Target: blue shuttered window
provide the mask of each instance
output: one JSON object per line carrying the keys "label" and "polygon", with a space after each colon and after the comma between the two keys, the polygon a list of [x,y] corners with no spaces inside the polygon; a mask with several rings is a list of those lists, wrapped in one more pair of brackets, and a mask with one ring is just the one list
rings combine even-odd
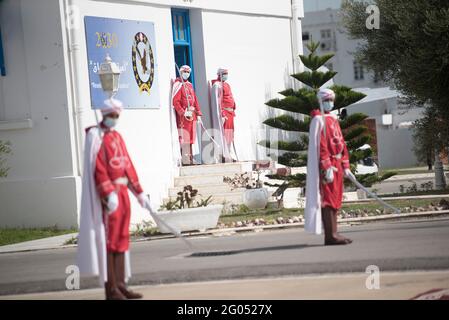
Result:
{"label": "blue shuttered window", "polygon": [[[181,9],[172,9],[172,23],[173,35],[174,49],[175,61],[180,68],[183,65],[189,65],[192,70],[189,80],[194,86],[194,69],[192,55],[192,49],[190,29],[189,11]],[[176,70],[176,75],[179,75]]]}
{"label": "blue shuttered window", "polygon": [[1,28],[0,30],[0,75],[2,76],[6,76],[6,70],[4,56],[3,51],[3,47],[1,33]]}

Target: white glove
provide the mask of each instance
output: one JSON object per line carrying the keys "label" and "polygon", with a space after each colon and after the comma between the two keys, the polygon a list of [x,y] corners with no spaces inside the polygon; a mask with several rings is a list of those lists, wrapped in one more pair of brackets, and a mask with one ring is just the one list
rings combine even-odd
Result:
{"label": "white glove", "polygon": [[334,169],[332,166],[326,170],[325,173],[325,179],[327,183],[332,183],[334,179]]}
{"label": "white glove", "polygon": [[116,211],[119,205],[119,200],[116,192],[114,191],[108,195],[107,202],[107,213],[110,214]]}
{"label": "white glove", "polygon": [[187,119],[187,117],[192,117],[193,113],[192,111],[188,110],[187,109],[184,113],[184,115]]}
{"label": "white glove", "polygon": [[349,177],[355,178],[354,174],[352,173],[350,169],[344,169],[345,178],[346,177],[351,178]]}
{"label": "white glove", "polygon": [[197,122],[201,124],[202,123],[202,119],[201,116],[197,116]]}
{"label": "white glove", "polygon": [[227,120],[227,117],[222,117],[222,121],[224,124]]}
{"label": "white glove", "polygon": [[142,192],[142,193],[137,196],[137,199],[139,203],[142,207],[143,208],[145,208],[149,210],[151,209],[153,211],[149,197]]}
{"label": "white glove", "polygon": [[144,192],[140,193],[137,197],[137,199],[142,208],[145,208],[146,202],[148,199]]}

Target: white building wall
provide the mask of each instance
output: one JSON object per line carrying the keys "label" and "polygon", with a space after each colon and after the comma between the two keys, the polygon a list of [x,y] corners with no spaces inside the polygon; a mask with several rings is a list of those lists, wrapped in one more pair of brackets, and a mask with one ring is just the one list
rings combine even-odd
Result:
{"label": "white building wall", "polygon": [[[0,180],[0,226],[45,226],[76,227],[78,220],[84,134],[83,128],[95,124],[94,112],[90,109],[88,71],[83,19],[85,15],[148,21],[152,21],[155,25],[161,108],[154,110],[127,110],[123,113],[118,129],[123,135],[145,191],[150,194],[156,206],[166,197],[177,171],[172,164],[169,121],[169,101],[170,79],[174,77],[174,60],[171,21],[171,6],[191,7],[192,33],[202,28],[202,33],[192,34],[197,86],[203,109],[208,108],[207,81],[215,77],[217,67],[223,65],[230,69],[230,81],[238,106],[236,125],[238,151],[242,159],[254,159],[258,157],[256,143],[259,138],[256,132],[268,115],[264,102],[289,85],[292,62],[290,30],[290,1],[213,1],[199,0],[192,3],[180,0],[141,1],[47,0],[2,0],[1,5],[1,26],[8,75],[0,78],[0,139],[11,141],[13,154],[7,159],[11,169],[7,178]],[[67,4],[75,5],[75,14],[79,14],[80,24],[70,32],[65,28],[64,9]],[[148,216],[132,197],[132,224]]]}
{"label": "white building wall", "polygon": [[[421,117],[421,110],[414,108],[409,108],[398,103],[398,97],[389,97],[382,100],[377,100],[366,102],[362,102],[363,100],[347,109],[348,115],[360,112],[365,114],[376,121],[377,148],[378,164],[380,168],[385,169],[412,167],[419,164],[413,151],[414,144],[411,129],[407,128],[402,128],[400,124],[406,122],[412,122]],[[393,124],[387,126],[382,124],[382,115],[386,113],[392,115]]]}
{"label": "white building wall", "polygon": [[268,116],[269,108],[264,105],[266,101],[276,97],[278,92],[289,86],[289,76],[292,72],[292,61],[290,20],[286,18],[266,17],[242,15],[229,13],[223,14],[211,11],[204,11],[202,17],[203,23],[205,50],[206,70],[209,80],[215,79],[217,68],[223,66],[229,68],[229,80],[237,106],[235,122],[236,134],[235,143],[240,160],[250,160],[266,158],[265,149],[257,146],[257,141],[265,139],[265,127],[262,123]]}
{"label": "white building wall", "polygon": [[52,0],[33,1],[29,0],[6,0],[1,2],[1,27],[7,71],[7,77],[0,77],[2,89],[0,99],[4,108],[0,125],[0,139],[10,141],[13,153],[8,157],[8,164],[11,168],[7,179],[0,179],[0,226],[41,226],[56,225],[65,227],[76,226],[77,210],[77,201],[76,192],[79,179],[74,173],[73,156],[71,145],[71,135],[69,123],[70,114],[67,104],[67,91],[65,85],[65,72],[58,1]]}

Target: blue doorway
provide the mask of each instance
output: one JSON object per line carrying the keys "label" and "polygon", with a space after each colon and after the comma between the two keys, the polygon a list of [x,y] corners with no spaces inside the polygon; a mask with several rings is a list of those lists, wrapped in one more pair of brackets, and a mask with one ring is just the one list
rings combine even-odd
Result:
{"label": "blue doorway", "polygon": [[[192,47],[191,40],[190,27],[189,10],[181,9],[172,9],[172,26],[173,34],[174,52],[175,60],[176,64],[180,67],[183,65],[189,65],[192,69],[189,81],[195,86],[194,77],[194,70],[192,54]],[[178,72],[179,71],[175,70],[177,76],[179,76]]]}

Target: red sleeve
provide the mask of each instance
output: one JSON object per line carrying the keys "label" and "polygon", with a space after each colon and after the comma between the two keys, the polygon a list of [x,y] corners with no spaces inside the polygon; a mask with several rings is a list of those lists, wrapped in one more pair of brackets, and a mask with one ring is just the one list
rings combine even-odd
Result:
{"label": "red sleeve", "polygon": [[105,147],[104,142],[99,151],[96,159],[95,174],[95,178],[96,188],[101,198],[105,197],[115,190],[115,188],[111,181],[107,171],[107,163],[105,157]]}
{"label": "red sleeve", "polygon": [[344,169],[350,169],[350,167],[349,154],[347,149],[346,142],[344,142],[344,145],[342,159],[342,164]]}
{"label": "red sleeve", "polygon": [[128,160],[128,165],[126,169],[126,175],[128,179],[128,187],[133,191],[136,196],[143,192],[143,190],[140,184],[137,173],[127,150],[126,145],[122,137],[120,135],[120,142],[122,145],[122,149],[124,152]]}
{"label": "red sleeve", "polygon": [[193,91],[194,92],[195,100],[195,105],[194,105],[197,115],[198,116],[202,116],[202,114],[198,100],[198,99],[195,92]]}
{"label": "red sleeve", "polygon": [[178,115],[183,115],[185,111],[183,107],[182,106],[181,100],[182,98],[182,92],[183,88],[181,86],[181,88],[176,94],[173,98],[173,105]]}
{"label": "red sleeve", "polygon": [[[320,144],[320,167],[325,170],[326,170],[331,167],[330,154],[328,150],[326,137],[324,133],[324,129],[325,128],[321,129]],[[326,120],[323,116],[324,126]],[[329,131],[328,129],[327,132]]]}

